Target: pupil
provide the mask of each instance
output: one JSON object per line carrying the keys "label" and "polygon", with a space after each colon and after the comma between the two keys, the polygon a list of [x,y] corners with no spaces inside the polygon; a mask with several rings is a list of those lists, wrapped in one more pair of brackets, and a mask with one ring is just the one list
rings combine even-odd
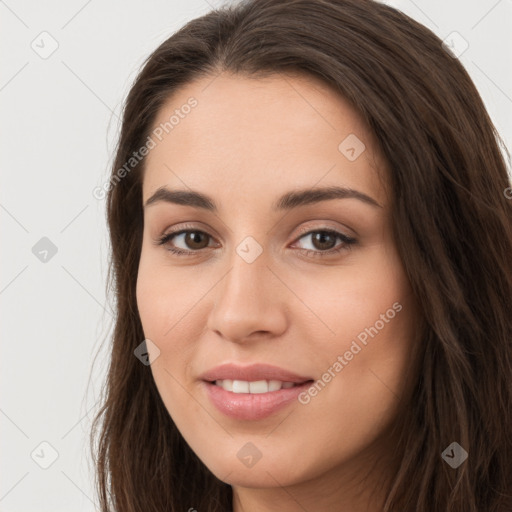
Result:
{"label": "pupil", "polygon": [[327,238],[331,238],[331,244],[327,243],[327,245],[332,245],[333,237],[331,234],[324,232],[318,232],[313,238],[315,244],[316,246],[316,242],[320,242],[320,247],[316,248],[323,249],[328,249],[332,247],[330,247],[321,246],[326,243],[325,240]]}
{"label": "pupil", "polygon": [[194,246],[194,244],[201,244],[201,241],[202,233],[196,232],[190,232],[187,234],[187,238],[186,243],[190,245]]}

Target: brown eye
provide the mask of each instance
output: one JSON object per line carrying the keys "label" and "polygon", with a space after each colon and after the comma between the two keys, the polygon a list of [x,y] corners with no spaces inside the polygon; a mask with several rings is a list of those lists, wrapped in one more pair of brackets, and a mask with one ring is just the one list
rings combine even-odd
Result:
{"label": "brown eye", "polygon": [[[184,234],[184,242],[187,247],[188,248],[196,250],[202,249],[208,246],[208,241],[209,235],[203,232],[199,231],[187,231],[181,234]],[[204,243],[206,239],[206,244]]]}
{"label": "brown eye", "polygon": [[312,243],[315,249],[322,250],[328,250],[333,248],[336,244],[336,236],[335,236],[329,232],[325,231],[317,231],[312,234]]}
{"label": "brown eye", "polygon": [[[345,249],[356,243],[355,239],[334,230],[326,229],[318,229],[316,230],[312,230],[302,235],[298,240],[306,239],[306,242],[309,238],[309,247],[301,247],[302,250],[306,251],[308,255],[321,256],[337,253]],[[337,248],[337,240],[341,241]]]}
{"label": "brown eye", "polygon": [[[207,247],[208,247],[211,236],[204,232],[199,230],[192,230],[188,229],[175,232],[164,235],[156,242],[160,245],[166,246],[170,251],[178,254],[191,253],[196,252]],[[181,244],[182,247],[176,247],[176,244]]]}

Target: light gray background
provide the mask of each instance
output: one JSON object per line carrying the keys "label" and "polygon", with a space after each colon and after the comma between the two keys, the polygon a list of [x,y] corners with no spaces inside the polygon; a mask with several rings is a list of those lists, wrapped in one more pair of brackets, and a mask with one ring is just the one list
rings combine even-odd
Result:
{"label": "light gray background", "polygon": [[[89,382],[93,358],[111,329],[111,306],[105,294],[108,242],[104,213],[105,201],[93,198],[92,190],[106,181],[117,135],[121,104],[143,59],[173,32],[187,21],[223,3],[211,0],[176,0],[141,2],[114,0],[75,0],[67,2],[0,1],[1,72],[0,77],[1,162],[2,184],[0,189],[1,255],[0,298],[2,311],[1,386],[0,409],[1,447],[0,511],[6,512],[26,511],[93,511],[95,498],[87,437],[107,362],[107,353],[102,349]],[[415,0],[388,1],[445,38],[455,30],[470,44],[460,58],[476,84],[496,126],[510,150],[512,138],[512,54],[510,35],[512,28],[512,0]],[[32,249],[45,236],[58,248],[55,255],[40,253],[37,258]],[[39,466],[52,463],[52,450],[40,442],[49,442],[59,456],[46,470]],[[55,52],[45,59],[39,55],[50,50],[54,40],[59,44]]]}

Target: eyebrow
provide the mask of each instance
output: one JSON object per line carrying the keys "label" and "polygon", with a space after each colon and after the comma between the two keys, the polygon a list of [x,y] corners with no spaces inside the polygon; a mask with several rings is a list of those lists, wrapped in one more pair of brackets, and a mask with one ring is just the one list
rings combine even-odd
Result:
{"label": "eyebrow", "polygon": [[[359,191],[345,187],[332,186],[330,187],[301,189],[289,191],[280,197],[272,206],[272,211],[280,211],[293,209],[298,207],[312,204],[327,200],[352,198],[374,207],[383,208],[375,199]],[[146,201],[144,208],[159,202],[163,202],[170,203],[198,208],[213,212],[218,212],[217,206],[214,200],[207,195],[196,191],[188,190],[170,190],[163,185]]]}

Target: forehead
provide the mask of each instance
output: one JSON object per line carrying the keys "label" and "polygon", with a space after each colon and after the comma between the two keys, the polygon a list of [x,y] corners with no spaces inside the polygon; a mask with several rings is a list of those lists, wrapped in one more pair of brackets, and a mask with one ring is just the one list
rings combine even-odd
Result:
{"label": "forehead", "polygon": [[236,192],[238,197],[250,200],[256,190],[273,195],[290,189],[318,186],[340,185],[358,189],[370,195],[382,204],[386,202],[386,193],[382,179],[385,162],[379,152],[373,136],[355,110],[334,90],[319,80],[303,75],[274,75],[263,78],[250,78],[224,73],[218,76],[207,76],[180,88],[168,99],[160,110],[153,125],[152,138],[156,144],[146,158],[143,185],[143,197],[144,201],[160,186]]}

